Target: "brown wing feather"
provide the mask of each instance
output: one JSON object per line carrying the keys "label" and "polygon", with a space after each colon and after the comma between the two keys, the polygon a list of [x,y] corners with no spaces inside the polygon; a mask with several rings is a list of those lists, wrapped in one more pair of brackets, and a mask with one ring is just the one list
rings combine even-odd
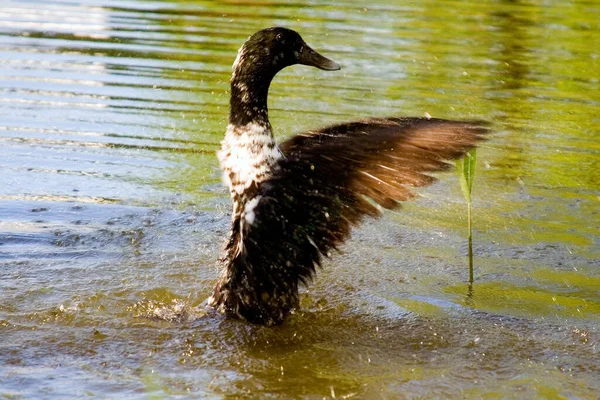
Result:
{"label": "brown wing feather", "polygon": [[435,178],[426,174],[447,169],[450,165],[445,161],[457,158],[476,145],[488,131],[484,123],[477,121],[450,121],[438,119],[412,118],[384,118],[336,125],[320,130],[296,136],[281,144],[281,149],[289,159],[304,159],[319,164],[319,160],[327,161],[326,164],[337,163],[344,166],[348,173],[348,184],[357,193],[368,196],[384,208],[393,208],[398,206],[398,202],[408,200],[415,196],[410,187],[426,186],[434,182]]}
{"label": "brown wing feather", "polygon": [[428,185],[436,179],[426,174],[448,168],[447,160],[458,157],[481,141],[487,130],[479,122],[458,122],[430,119],[389,118],[369,120],[338,125],[293,137],[280,146],[285,155],[272,177],[257,188],[260,199],[252,210],[255,216],[238,235],[245,251],[235,253],[227,269],[228,273],[216,287],[211,304],[221,306],[229,313],[251,321],[266,324],[280,323],[291,308],[297,304],[298,284],[310,279],[322,257],[349,237],[352,228],[366,216],[376,217],[381,213],[366,197],[386,208],[398,207],[399,202],[415,197],[411,187]]}

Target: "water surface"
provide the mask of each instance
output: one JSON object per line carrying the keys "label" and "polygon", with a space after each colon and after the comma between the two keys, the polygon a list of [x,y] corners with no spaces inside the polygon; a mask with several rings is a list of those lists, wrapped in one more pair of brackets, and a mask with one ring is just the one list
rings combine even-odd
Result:
{"label": "water surface", "polygon": [[[381,2],[374,4],[345,0],[327,6],[323,2],[233,1],[3,1],[0,15],[0,396],[11,398],[158,398],[174,396],[196,398],[595,398],[600,390],[600,141],[600,75],[600,6],[594,1],[553,4],[539,1]],[[213,317],[195,318],[193,310],[209,295],[218,273],[216,265],[229,223],[229,198],[221,187],[216,153],[226,125],[230,68],[240,44],[255,30],[278,24],[298,30],[309,44],[343,65],[340,72],[326,72],[296,65],[276,77],[269,100],[272,123],[280,139],[307,128],[369,116],[408,115],[490,120],[496,133],[479,151],[474,192],[476,284],[469,290],[466,256],[466,207],[455,175],[447,174],[401,210],[364,224],[340,253],[327,260],[313,283],[302,291],[302,306],[282,327],[266,328]]]}

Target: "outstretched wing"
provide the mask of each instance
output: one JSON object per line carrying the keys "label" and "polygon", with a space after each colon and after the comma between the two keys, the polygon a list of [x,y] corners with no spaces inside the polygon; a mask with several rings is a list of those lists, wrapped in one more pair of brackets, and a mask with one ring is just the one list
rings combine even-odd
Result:
{"label": "outstretched wing", "polygon": [[[299,177],[305,170],[305,164],[309,164],[310,172],[303,175],[314,179],[318,175],[323,186],[345,189],[356,195],[366,195],[383,207],[390,209],[397,207],[399,202],[415,197],[410,187],[426,186],[436,180],[426,173],[444,170],[450,166],[446,161],[458,158],[481,141],[486,132],[485,123],[477,121],[450,121],[438,119],[414,118],[386,118],[368,120],[332,126],[321,130],[295,136],[285,142],[280,146],[286,157],[279,178],[285,180],[292,176]],[[377,211],[371,210],[367,215]]]}
{"label": "outstretched wing", "polygon": [[427,174],[449,168],[448,160],[458,158],[481,141],[487,130],[482,123],[413,118],[386,118],[336,125],[323,129],[298,135],[281,144],[284,155],[273,177],[258,187],[258,196],[242,217],[247,219],[239,238],[244,248],[232,260],[236,271],[243,271],[244,291],[252,307],[247,313],[236,306],[235,312],[247,319],[276,324],[297,301],[297,285],[311,277],[322,256],[327,255],[348,237],[352,228],[366,216],[378,217],[381,213],[367,198],[388,209],[396,208],[400,202],[415,197],[411,188],[429,185],[436,179]]}

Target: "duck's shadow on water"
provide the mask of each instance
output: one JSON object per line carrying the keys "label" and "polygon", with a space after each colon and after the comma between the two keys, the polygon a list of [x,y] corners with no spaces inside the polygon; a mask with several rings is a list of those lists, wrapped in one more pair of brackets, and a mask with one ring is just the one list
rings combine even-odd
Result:
{"label": "duck's shadow on water", "polygon": [[[173,299],[169,302],[143,299],[130,308],[135,318],[150,327],[165,328],[183,332],[196,332],[199,338],[218,338],[218,345],[252,352],[259,348],[267,353],[280,354],[317,345],[334,351],[367,344],[375,350],[379,344],[385,343],[385,349],[395,349],[397,355],[414,356],[414,351],[429,350],[438,351],[445,348],[471,346],[474,339],[470,332],[485,331],[485,326],[493,326],[499,329],[531,330],[537,327],[530,319],[485,312],[470,306],[462,306],[433,299],[425,299],[445,309],[438,315],[419,315],[383,299],[375,299],[369,294],[358,294],[374,304],[368,307],[372,312],[356,309],[346,303],[345,294],[334,291],[327,302],[311,298],[311,294],[303,293],[300,298],[303,305],[294,310],[282,325],[264,326],[226,317],[217,311],[202,304],[194,306],[186,299]],[[466,299],[474,304],[474,288],[469,284]]]}
{"label": "duck's shadow on water", "polygon": [[[584,344],[573,349],[574,332],[548,323],[542,331],[539,323],[523,318],[493,314],[465,307],[439,316],[424,316],[409,312],[398,313],[395,318],[362,313],[341,304],[343,298],[336,298],[329,302],[331,306],[297,310],[281,326],[267,327],[225,318],[217,313],[196,314],[191,320],[186,312],[167,323],[154,315],[149,325],[161,331],[168,328],[171,337],[179,337],[177,348],[166,348],[160,351],[186,353],[186,363],[191,366],[215,369],[234,373],[220,386],[224,393],[234,394],[248,390],[255,392],[275,387],[287,390],[298,384],[307,385],[316,391],[327,390],[332,384],[342,393],[364,392],[355,380],[346,380],[348,376],[359,374],[372,376],[375,382],[385,381],[387,376],[395,376],[401,383],[424,378],[413,372],[426,368],[438,379],[460,387],[476,377],[482,380],[501,377],[512,378],[520,373],[513,366],[521,360],[537,363],[546,362],[548,349],[569,348],[582,354],[586,351]],[[162,315],[167,318],[183,306],[174,303],[172,310]],[[571,355],[555,356],[568,363]],[[447,376],[437,376],[439,371],[447,371]],[[593,360],[588,356],[588,361],[592,366]]]}

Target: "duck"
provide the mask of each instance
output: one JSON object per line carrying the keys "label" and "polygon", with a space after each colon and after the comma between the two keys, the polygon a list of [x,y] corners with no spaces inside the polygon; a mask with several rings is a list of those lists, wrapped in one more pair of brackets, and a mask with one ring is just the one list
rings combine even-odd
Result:
{"label": "duck", "polygon": [[350,236],[352,229],[367,217],[380,218],[383,209],[397,209],[402,202],[415,197],[413,188],[427,186],[437,180],[430,173],[450,168],[448,161],[459,158],[482,141],[488,130],[482,121],[456,121],[425,117],[408,117],[366,118],[300,133],[278,144],[275,140],[268,116],[267,98],[270,84],[277,73],[287,67],[299,64],[327,71],[340,70],[340,65],[312,49],[296,31],[282,27],[271,27],[257,32],[250,36],[239,50],[232,67],[228,125],[218,154],[223,180],[232,200],[231,229],[220,263],[221,272],[212,294],[205,303],[208,307],[228,317],[266,326],[280,325],[299,304],[299,285],[308,285],[318,266]]}

